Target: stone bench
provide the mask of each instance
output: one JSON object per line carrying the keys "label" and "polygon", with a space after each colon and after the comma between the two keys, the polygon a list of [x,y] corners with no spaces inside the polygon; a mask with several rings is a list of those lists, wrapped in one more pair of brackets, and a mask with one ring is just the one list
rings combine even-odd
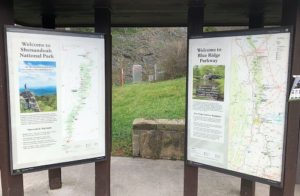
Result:
{"label": "stone bench", "polygon": [[185,124],[184,120],[177,120],[159,119],[153,120],[139,119],[135,119],[133,123],[133,132],[132,136],[133,152],[133,157],[139,157],[155,159],[171,159],[175,160],[184,158],[184,145],[185,139],[184,135],[185,129]]}

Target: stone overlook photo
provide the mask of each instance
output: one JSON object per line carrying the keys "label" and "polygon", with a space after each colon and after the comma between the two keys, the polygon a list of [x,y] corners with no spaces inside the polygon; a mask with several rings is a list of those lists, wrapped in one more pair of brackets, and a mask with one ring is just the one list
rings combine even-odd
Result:
{"label": "stone overlook photo", "polygon": [[21,113],[42,112],[51,112],[57,110],[56,81],[56,62],[48,61],[21,61],[19,68],[19,79],[20,105],[20,109]]}
{"label": "stone overlook photo", "polygon": [[225,65],[200,65],[202,66],[195,65],[193,68],[193,97],[194,99],[207,100],[224,101],[224,87],[225,69]]}

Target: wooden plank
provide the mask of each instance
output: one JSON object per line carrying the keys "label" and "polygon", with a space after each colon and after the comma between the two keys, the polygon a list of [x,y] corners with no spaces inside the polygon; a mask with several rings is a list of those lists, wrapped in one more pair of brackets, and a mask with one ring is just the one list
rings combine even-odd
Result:
{"label": "wooden plank", "polygon": [[[295,49],[294,56],[295,54],[294,60],[296,57],[298,61],[296,62],[299,62],[299,52],[300,54],[299,46],[300,40],[299,36],[300,30],[300,13],[299,2],[298,0],[298,5],[294,6],[297,7],[296,14],[293,15],[297,17],[294,22],[296,24],[295,31]],[[299,134],[298,147],[298,161],[296,176],[296,183],[300,184],[300,146],[299,144],[300,140],[300,136]],[[298,69],[296,70],[299,70],[299,65],[298,63]],[[295,72],[299,74],[299,71]],[[288,22],[287,24],[289,24]]]}
{"label": "wooden plank", "polygon": [[264,14],[262,13],[252,13],[254,14],[250,14],[249,17],[249,29],[258,28],[263,28],[264,26]]}
{"label": "wooden plank", "polygon": [[264,21],[265,14],[266,0],[251,0],[249,8],[249,29],[257,28],[261,28],[265,26],[264,25],[265,19]]}
{"label": "wooden plank", "polygon": [[[287,126],[285,154],[284,169],[283,186],[282,188],[270,187],[270,196],[294,196],[296,178],[297,162],[298,150],[299,128],[300,106],[300,102],[291,102],[288,106],[288,119]],[[291,75],[300,75],[300,30],[300,1],[296,0],[287,0],[283,2],[282,25],[292,25],[294,28],[293,46],[292,55],[292,62]]]}
{"label": "wooden plank", "polygon": [[254,196],[255,194],[255,183],[256,182],[245,179],[241,179],[241,186],[240,195],[243,196]]}
{"label": "wooden plank", "polygon": [[184,166],[184,196],[197,196],[198,188],[198,168],[196,167],[190,166],[186,164]]}
{"label": "wooden plank", "polygon": [[[298,159],[297,164],[298,162],[297,167],[297,172],[296,177],[297,175],[296,183],[299,184],[300,184],[300,146],[298,143]],[[299,143],[300,141],[300,135],[299,137]]]}
{"label": "wooden plank", "polygon": [[272,196],[282,196],[283,194],[283,189],[282,188],[274,187],[270,187],[270,191],[269,195]]}
{"label": "wooden plank", "polygon": [[106,154],[107,160],[95,163],[95,196],[110,196],[110,170],[111,148],[111,112],[112,88],[111,84],[112,78],[112,62],[111,60],[112,56],[111,25],[111,13],[109,9],[105,7],[96,8],[95,9],[95,32],[101,33],[105,33],[105,79],[106,83],[105,90],[105,104],[106,108],[105,115],[106,123],[105,128]]}
{"label": "wooden plank", "polygon": [[203,1],[199,2],[199,3],[192,6],[191,5],[188,11],[188,36],[197,35],[203,33],[204,21],[204,3]]}
{"label": "wooden plank", "polygon": [[1,96],[0,103],[0,160],[1,174],[2,196],[24,196],[23,181],[23,175],[12,176],[10,172],[10,166],[9,143],[9,123],[8,104],[7,85],[6,68],[5,51],[4,34],[4,30],[3,26],[8,24],[12,25],[14,23],[13,16],[13,0],[1,0],[0,3],[0,98]]}
{"label": "wooden plank", "polygon": [[42,14],[42,27],[44,28],[55,29],[55,18],[56,18],[54,14]]}
{"label": "wooden plank", "polygon": [[61,172],[61,168],[58,168],[54,169],[49,169],[48,171],[49,187],[52,190],[58,189],[62,188],[62,183]]}
{"label": "wooden plank", "polygon": [[[198,35],[203,33],[204,15],[204,2],[202,1],[196,4],[194,3],[189,7],[188,14],[188,36]],[[185,162],[184,169],[184,196],[197,196],[198,188],[198,167],[190,166],[186,163]],[[185,160],[187,160],[187,141],[188,133],[186,128],[185,136],[185,140],[186,144],[185,145]],[[186,126],[187,124],[187,118],[186,120]]]}
{"label": "wooden plank", "polygon": [[[60,189],[62,186],[61,172],[61,168],[57,168],[55,169],[49,169],[48,171],[49,187],[51,190]],[[42,27],[44,28],[55,29],[55,15],[53,14],[42,14]]]}

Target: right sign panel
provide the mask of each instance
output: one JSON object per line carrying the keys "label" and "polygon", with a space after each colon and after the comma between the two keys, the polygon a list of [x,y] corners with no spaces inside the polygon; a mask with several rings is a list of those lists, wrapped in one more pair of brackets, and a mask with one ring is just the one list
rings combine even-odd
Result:
{"label": "right sign panel", "polygon": [[289,74],[290,29],[286,28],[266,29],[267,30],[236,32],[208,33],[198,37],[192,37],[189,41],[188,92],[187,161],[192,164],[205,167],[226,173],[251,179],[270,184],[280,185],[282,180],[285,137],[288,84]]}

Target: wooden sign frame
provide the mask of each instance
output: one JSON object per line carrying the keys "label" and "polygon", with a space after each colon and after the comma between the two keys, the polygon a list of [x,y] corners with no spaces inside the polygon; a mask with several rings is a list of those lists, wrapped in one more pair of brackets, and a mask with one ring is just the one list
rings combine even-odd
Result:
{"label": "wooden sign frame", "polygon": [[[72,161],[69,161],[52,164],[47,164],[39,166],[33,167],[24,168],[15,170],[13,168],[13,152],[12,145],[14,142],[12,136],[12,127],[10,122],[9,126],[10,152],[11,173],[14,175],[31,172],[52,169],[60,168],[62,167],[75,165],[88,163],[102,161],[107,161],[106,152],[104,156],[85,159],[80,159]],[[70,37],[91,38],[103,39],[104,43],[105,43],[104,37],[106,36],[102,33],[91,33],[73,32],[69,32],[58,30],[49,29],[31,28],[27,27],[5,26],[5,41],[7,42],[6,34],[9,32],[14,32],[18,33],[31,34],[62,36]],[[8,81],[10,77],[9,72],[9,68],[8,55],[6,51],[7,68],[6,66],[7,73],[7,77]],[[9,118],[11,122],[11,104],[9,98],[8,99],[8,105],[10,117]],[[10,95],[9,81],[8,83],[7,81],[8,96]],[[6,50],[8,52],[7,45],[8,43],[6,43]],[[105,140],[105,129],[104,132],[104,142]],[[104,84],[104,93],[105,89],[106,84]],[[104,75],[105,73],[105,67],[104,68]],[[106,47],[104,45],[103,49]],[[104,109],[106,112],[106,107]],[[106,119],[103,120],[106,122]],[[103,145],[106,147],[106,144]],[[105,53],[105,49],[103,52]],[[15,130],[16,132],[19,130]],[[104,61],[105,62],[105,58]]]}
{"label": "wooden sign frame", "polygon": [[[205,33],[198,35],[193,35],[189,37],[189,42],[194,39],[216,38],[221,37],[232,37],[252,35],[260,35],[284,33],[290,33],[289,46],[289,50],[290,52],[293,46],[292,43],[292,39],[293,35],[291,27],[276,27],[274,28],[259,28],[247,30],[226,31],[218,32],[213,32]],[[279,182],[268,179],[255,176],[223,168],[195,162],[188,160],[186,155],[185,160],[186,164],[190,166],[199,167],[219,172],[227,174],[249,180],[259,182],[277,187],[282,187],[282,181]],[[288,105],[288,99],[290,91],[290,82],[292,78],[291,73],[291,56],[292,58],[291,51],[288,55],[287,79],[286,88],[287,88],[286,93],[285,105],[286,104],[284,123],[284,132],[282,140],[283,142],[283,153],[281,163],[282,161],[282,166],[281,181],[284,176],[284,161],[285,153],[286,135],[287,127]],[[187,123],[186,126],[186,140],[185,153],[188,154],[188,132],[189,128]],[[189,96],[189,92],[192,87],[187,84],[186,93],[187,96],[186,101],[186,105],[188,106],[189,101],[190,101]],[[188,107],[187,107],[186,117],[188,120],[189,114]],[[187,82],[190,76],[187,73]],[[188,70],[192,69],[190,66]]]}

